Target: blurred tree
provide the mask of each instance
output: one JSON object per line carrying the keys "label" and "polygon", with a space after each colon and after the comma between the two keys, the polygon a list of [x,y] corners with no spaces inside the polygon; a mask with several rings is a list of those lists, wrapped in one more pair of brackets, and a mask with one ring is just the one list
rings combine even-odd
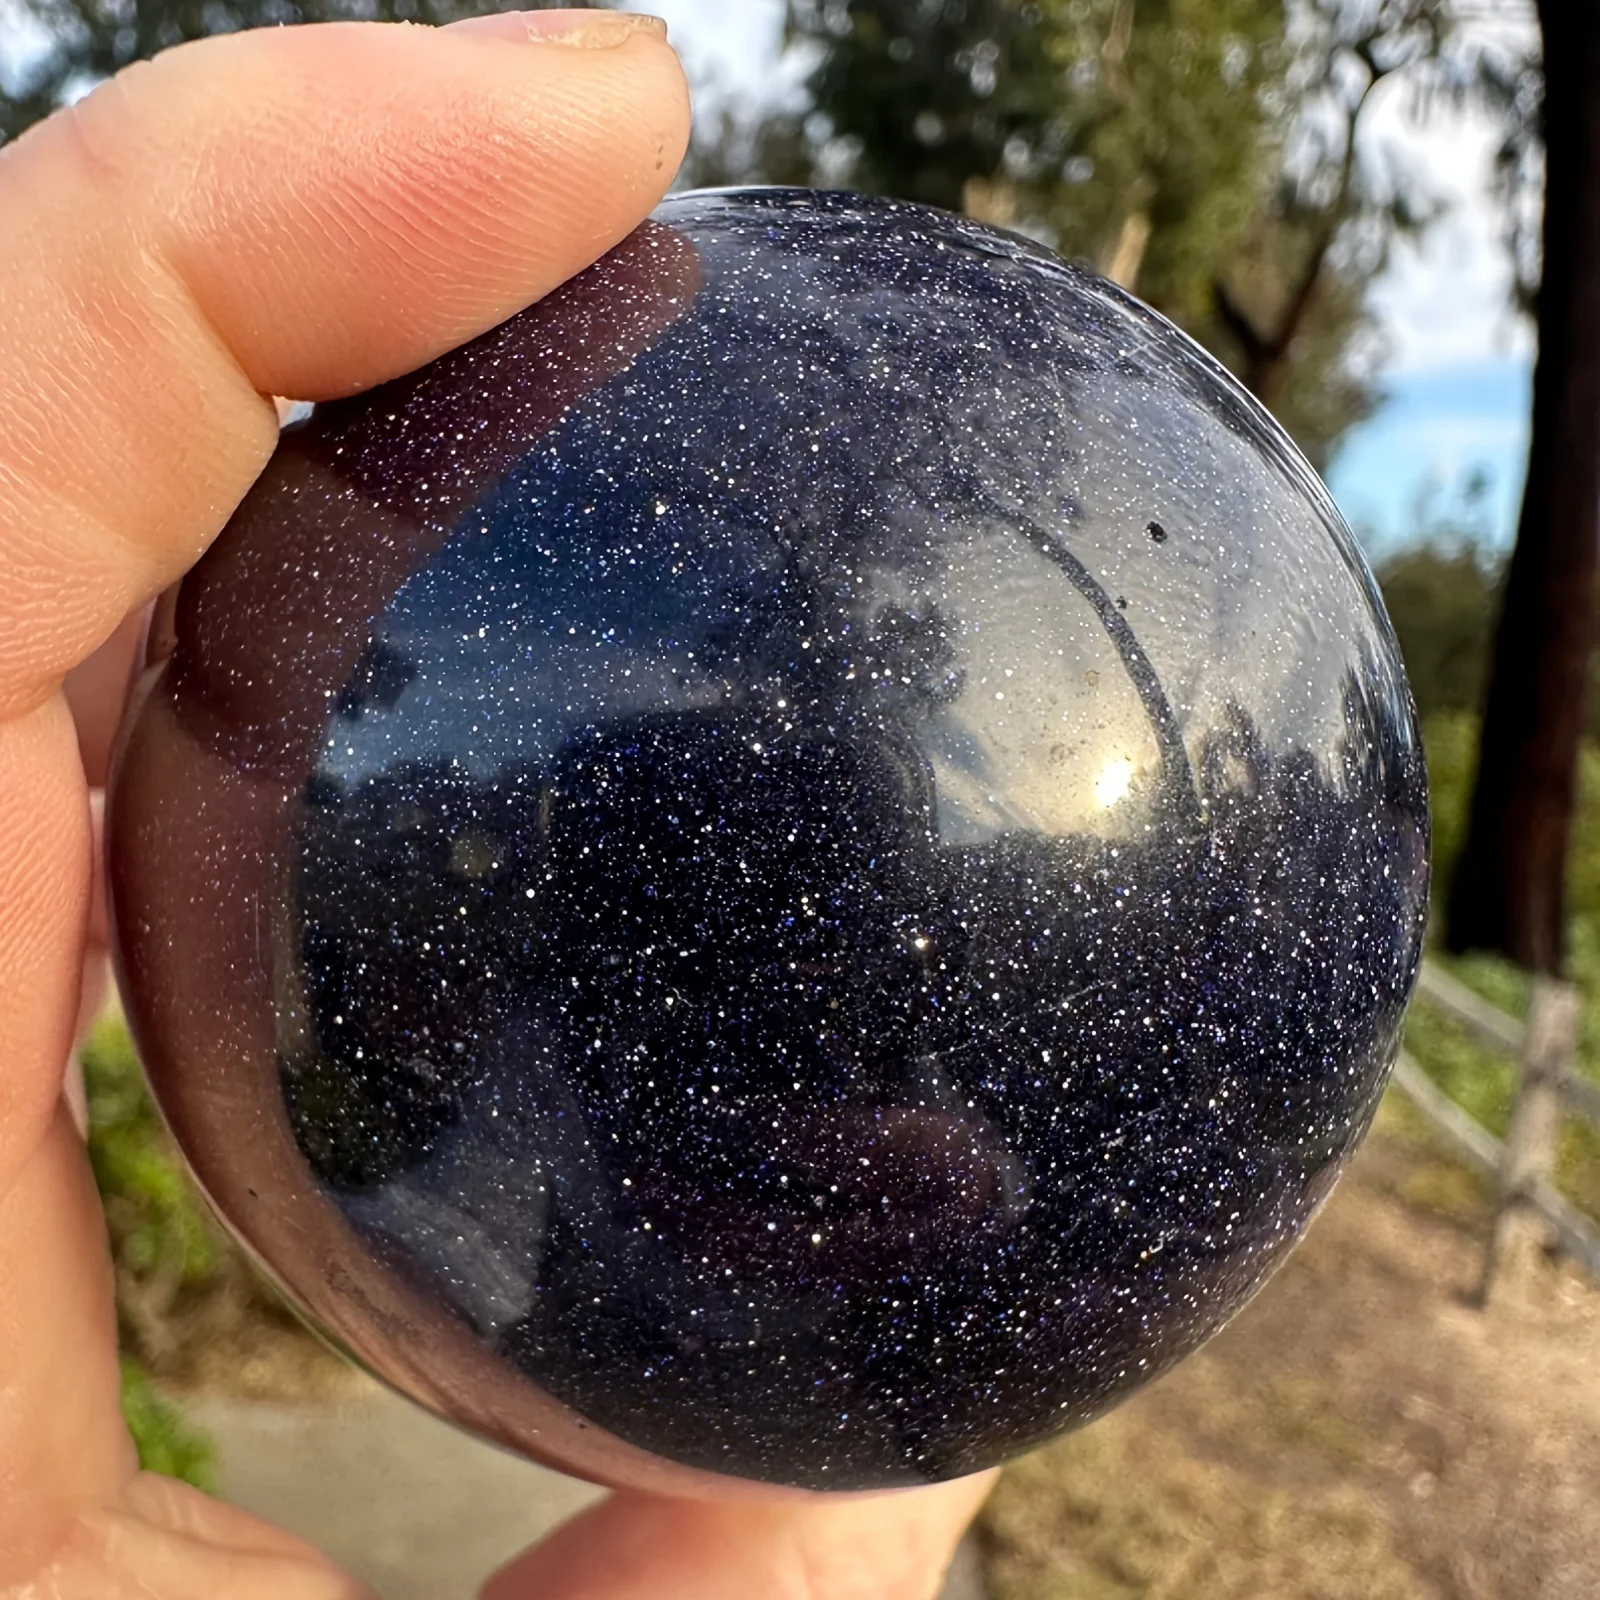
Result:
{"label": "blurred tree", "polygon": [[[8,39],[14,59],[10,84],[0,77],[0,146],[77,94],[130,63],[187,40],[254,27],[337,20],[413,20],[437,24],[498,7],[493,0],[0,0],[0,36]],[[540,0],[525,0],[536,9]]]}
{"label": "blurred tree", "polygon": [[741,128],[730,118],[716,130],[715,178],[839,182],[936,204],[1034,233],[1137,291],[1218,354],[1275,410],[1320,467],[1338,436],[1375,404],[1377,341],[1363,302],[1397,232],[1415,228],[1431,213],[1413,180],[1361,157],[1357,131],[1376,87],[1388,79],[1448,76],[1454,32],[1447,0],[788,0],[788,39],[814,54],[805,107]]}
{"label": "blurred tree", "polygon": [[1065,132],[1055,125],[1062,100],[1042,5],[1015,0],[853,0],[788,0],[789,41],[809,44],[819,57],[806,86],[817,115],[804,129],[813,142],[822,134],[824,159],[847,165],[852,185],[959,211],[973,179],[987,179],[1005,170],[1009,152],[1034,140],[1064,155]]}
{"label": "blurred tree", "polygon": [[1479,706],[1486,669],[1501,567],[1481,544],[1469,543],[1453,545],[1431,542],[1405,547],[1378,566],[1377,577],[1402,650],[1419,713],[1425,720],[1440,712],[1472,712]]}
{"label": "blurred tree", "polygon": [[[1452,950],[1491,949],[1536,972],[1559,973],[1564,965],[1566,864],[1586,689],[1593,651],[1596,565],[1600,555],[1600,86],[1600,8],[1590,0],[1537,0],[1543,63],[1542,99],[1532,129],[1514,123],[1506,144],[1512,166],[1527,169],[1535,136],[1543,151],[1544,183],[1540,275],[1534,302],[1538,332],[1529,463],[1520,520],[1496,637],[1468,832],[1449,894],[1447,938]],[[1507,76],[1513,109],[1527,105],[1529,68]],[[1525,249],[1519,262],[1527,272],[1534,263]]]}
{"label": "blurred tree", "polygon": [[[1309,359],[1329,335],[1356,338],[1369,331],[1363,307],[1366,285],[1383,269],[1395,237],[1415,232],[1435,210],[1412,176],[1361,158],[1360,127],[1375,92],[1387,81],[1407,77],[1415,90],[1450,78],[1462,69],[1452,55],[1454,20],[1446,0],[1305,0],[1291,7],[1279,134],[1282,161],[1264,201],[1240,243],[1224,260],[1210,283],[1215,332],[1209,337],[1252,390],[1270,405],[1281,408],[1313,364]],[[1333,407],[1322,406],[1323,426],[1339,429],[1358,419],[1363,398],[1347,386]]]}

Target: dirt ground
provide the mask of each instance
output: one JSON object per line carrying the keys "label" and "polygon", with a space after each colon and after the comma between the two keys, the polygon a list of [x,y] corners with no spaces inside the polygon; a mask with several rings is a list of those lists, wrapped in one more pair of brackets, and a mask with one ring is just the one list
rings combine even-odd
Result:
{"label": "dirt ground", "polygon": [[1600,1595],[1600,1291],[1564,1267],[1542,1268],[1486,1314],[1468,1303],[1481,1263],[1487,1199],[1477,1182],[1434,1150],[1401,1105],[1387,1104],[1378,1129],[1298,1253],[1252,1306],[1205,1350],[1111,1416],[1009,1470],[979,1529],[992,1600],[1593,1600]]}

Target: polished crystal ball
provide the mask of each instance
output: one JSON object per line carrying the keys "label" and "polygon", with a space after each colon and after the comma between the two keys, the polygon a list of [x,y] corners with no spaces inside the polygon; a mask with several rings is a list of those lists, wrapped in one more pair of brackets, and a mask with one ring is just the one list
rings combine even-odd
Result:
{"label": "polished crystal ball", "polygon": [[1213,360],[1135,299],[1022,239],[922,208],[837,194],[753,191],[683,196],[551,298],[429,367],[294,427],[214,547],[157,611],[112,790],[110,884],[125,1003],[159,1101],[201,1184],[257,1261],[341,1348],[437,1412],[525,1453],[598,1479],[690,1492],[739,1480],[836,1489],[914,1484],[984,1468],[1102,1412],[1205,1340],[1266,1280],[1313,1216],[1374,1112],[1417,965],[1426,894],[1427,794],[1413,711],[1392,634],[1364,562],[1318,480],[1273,421]]}

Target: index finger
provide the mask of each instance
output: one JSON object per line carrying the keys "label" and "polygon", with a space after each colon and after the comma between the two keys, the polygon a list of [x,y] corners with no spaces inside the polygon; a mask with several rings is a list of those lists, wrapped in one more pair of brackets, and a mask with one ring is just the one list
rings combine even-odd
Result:
{"label": "index finger", "polygon": [[687,115],[680,70],[662,43],[642,34],[616,49],[570,49],[398,25],[343,24],[210,39],[131,70],[0,153],[0,203],[9,242],[0,299],[0,543],[0,718],[38,703],[139,599],[186,569],[220,527],[278,440],[270,393],[315,400],[352,393],[420,365],[537,299],[623,238],[666,189],[683,151]]}

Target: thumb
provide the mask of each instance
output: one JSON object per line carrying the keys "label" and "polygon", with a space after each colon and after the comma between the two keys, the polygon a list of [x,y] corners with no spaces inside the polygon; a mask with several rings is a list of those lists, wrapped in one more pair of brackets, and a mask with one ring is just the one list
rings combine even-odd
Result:
{"label": "thumb", "polygon": [[568,1522],[488,1581],[481,1600],[795,1600],[930,1600],[938,1592],[962,1534],[994,1484],[996,1474],[986,1473],[921,1489],[871,1495],[798,1495],[766,1503],[673,1499],[622,1491]]}

